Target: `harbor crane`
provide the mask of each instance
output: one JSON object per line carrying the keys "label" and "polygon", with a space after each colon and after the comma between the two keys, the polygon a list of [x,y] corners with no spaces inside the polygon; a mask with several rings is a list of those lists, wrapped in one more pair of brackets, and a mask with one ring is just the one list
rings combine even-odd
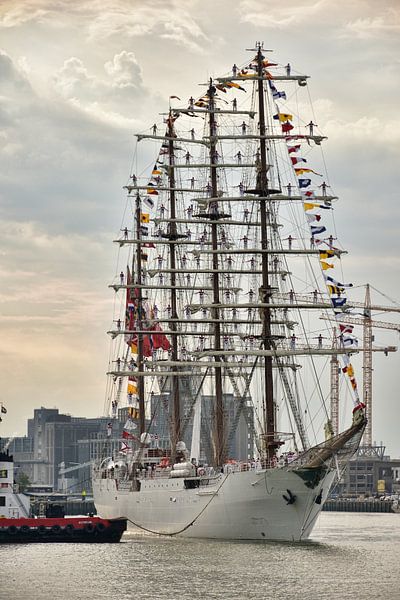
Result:
{"label": "harbor crane", "polygon": [[[372,351],[383,351],[386,355],[389,350],[393,351],[394,347],[379,349],[374,349],[372,345],[374,338],[372,332],[372,328],[391,329],[400,333],[400,325],[388,322],[380,321],[371,318],[371,310],[386,312],[400,312],[400,307],[393,306],[371,305],[370,284],[366,284],[365,303],[352,302],[351,306],[363,308],[364,316],[354,316],[350,314],[345,314],[339,319],[342,324],[363,325],[363,401],[366,406],[366,412],[368,417],[368,421],[363,439],[364,447],[372,448],[372,411],[373,401],[372,386]],[[339,405],[339,389],[338,374],[339,372],[337,356],[333,356],[331,362],[332,395],[331,398],[331,419],[334,432],[337,433],[338,429]],[[319,318],[326,320],[336,321],[335,318],[327,315],[323,315]],[[337,347],[337,341],[334,329],[334,338],[333,347]]]}

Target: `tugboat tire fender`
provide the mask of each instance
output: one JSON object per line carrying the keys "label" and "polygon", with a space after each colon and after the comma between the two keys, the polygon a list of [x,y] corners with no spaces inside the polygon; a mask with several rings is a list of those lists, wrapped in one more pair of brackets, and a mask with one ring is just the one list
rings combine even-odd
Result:
{"label": "tugboat tire fender", "polygon": [[96,524],[96,530],[99,532],[103,532],[106,528],[105,524],[101,522]]}
{"label": "tugboat tire fender", "polygon": [[22,525],[20,529],[21,533],[26,533],[30,532],[30,527],[27,525]]}
{"label": "tugboat tire fender", "polygon": [[91,523],[89,523],[85,525],[85,528],[84,528],[87,533],[93,533],[95,530],[95,528],[93,524]]}
{"label": "tugboat tire fender", "polygon": [[14,525],[10,525],[7,530],[8,530],[8,533],[12,535],[14,535],[20,530]]}
{"label": "tugboat tire fender", "polygon": [[72,534],[74,532],[75,528],[73,524],[69,523],[62,529],[69,534]]}
{"label": "tugboat tire fender", "polygon": [[61,529],[60,525],[56,524],[52,526],[51,531],[54,533],[58,533],[62,530]]}

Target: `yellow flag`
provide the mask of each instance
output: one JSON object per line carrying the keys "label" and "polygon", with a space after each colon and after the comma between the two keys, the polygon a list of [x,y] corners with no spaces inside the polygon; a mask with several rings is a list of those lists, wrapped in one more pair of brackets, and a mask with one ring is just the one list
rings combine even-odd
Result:
{"label": "yellow flag", "polygon": [[284,122],[288,121],[293,119],[293,115],[284,113],[279,113],[279,121]]}
{"label": "yellow flag", "polygon": [[304,203],[304,210],[307,211],[311,210],[315,208],[319,208],[320,206],[319,204],[313,203]]}
{"label": "yellow flag", "polygon": [[132,342],[130,348],[131,346],[131,353],[133,354],[137,354],[138,352],[137,344],[134,342]]}
{"label": "yellow flag", "polygon": [[128,394],[137,394],[137,385],[134,383],[130,381],[128,383],[128,389],[127,387]]}
{"label": "yellow flag", "polygon": [[150,215],[147,213],[141,213],[140,219],[142,223],[149,223],[150,221]]}
{"label": "yellow flag", "polygon": [[321,266],[323,270],[328,270],[326,269],[334,268],[334,265],[329,263],[323,262],[325,261],[320,261]]}
{"label": "yellow flag", "polygon": [[320,259],[325,259],[333,257],[335,254],[333,250],[326,250],[324,251],[320,251]]}

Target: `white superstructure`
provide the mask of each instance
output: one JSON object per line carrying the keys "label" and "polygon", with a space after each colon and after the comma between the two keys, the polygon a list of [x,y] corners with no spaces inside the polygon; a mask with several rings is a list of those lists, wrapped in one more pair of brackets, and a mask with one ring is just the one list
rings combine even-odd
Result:
{"label": "white superstructure", "polygon": [[23,494],[18,493],[16,484],[14,484],[14,468],[13,457],[8,452],[0,451],[0,518],[13,518],[28,517],[30,502],[29,498]]}

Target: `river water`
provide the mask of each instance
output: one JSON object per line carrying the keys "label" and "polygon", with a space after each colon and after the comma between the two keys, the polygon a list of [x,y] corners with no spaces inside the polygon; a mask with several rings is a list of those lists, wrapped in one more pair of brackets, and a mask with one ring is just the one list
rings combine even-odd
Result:
{"label": "river water", "polygon": [[41,544],[0,546],[0,600],[54,600],[141,599],[169,600],[204,599],[305,600],[400,600],[400,514],[322,513],[309,542],[300,544],[279,543],[225,542],[154,537],[125,533],[120,544],[101,545],[79,544]]}

